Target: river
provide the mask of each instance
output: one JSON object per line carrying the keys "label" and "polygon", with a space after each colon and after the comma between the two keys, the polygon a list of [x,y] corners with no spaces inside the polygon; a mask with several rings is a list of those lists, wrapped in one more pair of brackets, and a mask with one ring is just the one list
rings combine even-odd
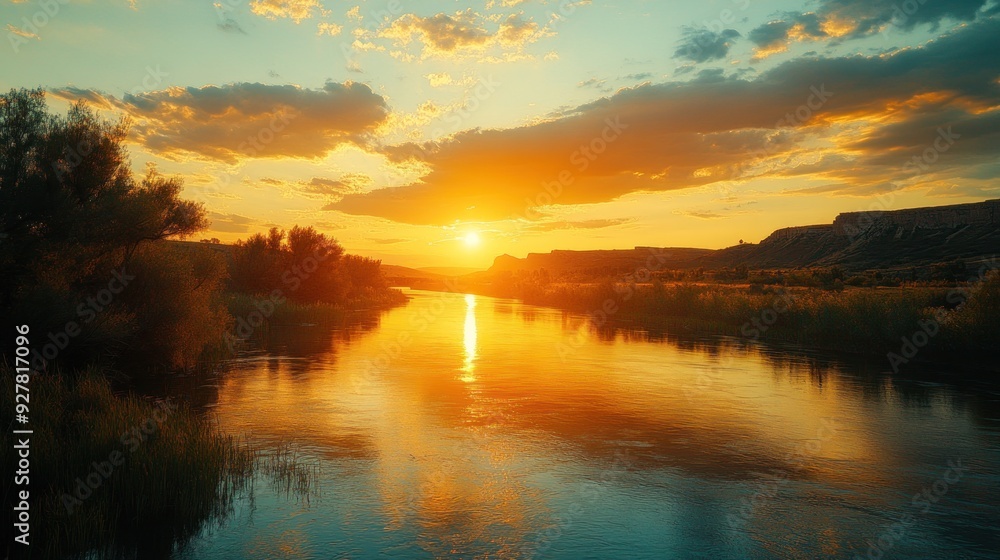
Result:
{"label": "river", "polygon": [[216,415],[224,432],[245,434],[264,449],[289,445],[313,471],[316,484],[305,496],[259,480],[252,499],[242,498],[226,521],[206,528],[173,556],[178,559],[309,558],[607,558],[997,558],[1000,547],[1000,385],[985,376],[939,368],[896,377],[881,374],[887,363],[850,361],[793,348],[762,347],[724,338],[669,337],[640,331],[596,329],[585,317],[507,300],[460,294],[411,291],[407,306],[365,316],[338,330],[306,325],[273,328],[263,344],[228,363],[218,375],[190,390],[189,398]]}

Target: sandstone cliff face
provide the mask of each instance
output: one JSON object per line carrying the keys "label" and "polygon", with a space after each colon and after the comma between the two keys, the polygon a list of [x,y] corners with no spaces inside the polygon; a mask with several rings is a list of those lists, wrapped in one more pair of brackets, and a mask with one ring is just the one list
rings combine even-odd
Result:
{"label": "sandstone cliff face", "polygon": [[[716,268],[743,265],[758,268],[791,268],[815,266],[837,266],[854,270],[917,266],[962,259],[972,262],[1000,254],[1000,199],[978,203],[880,212],[853,212],[841,214],[830,224],[790,227],[777,230],[759,244],[749,243],[718,250],[638,247],[632,250],[556,251],[543,254],[529,254],[524,260],[504,254],[496,259],[491,272],[545,269],[554,273],[579,271],[594,274],[620,274],[644,267],[654,269]],[[650,265],[650,256],[655,256],[655,263]]]}
{"label": "sandstone cliff face", "polygon": [[934,229],[952,228],[968,225],[1000,226],[1000,199],[983,202],[936,207],[874,212],[853,212],[840,214],[833,222],[833,230],[839,235],[853,237],[870,228],[877,227],[884,229],[891,227]]}
{"label": "sandstone cliff face", "polygon": [[828,234],[833,230],[833,225],[821,225],[799,226],[783,228],[776,230],[764,240],[760,243],[770,243],[802,237],[819,237]]}

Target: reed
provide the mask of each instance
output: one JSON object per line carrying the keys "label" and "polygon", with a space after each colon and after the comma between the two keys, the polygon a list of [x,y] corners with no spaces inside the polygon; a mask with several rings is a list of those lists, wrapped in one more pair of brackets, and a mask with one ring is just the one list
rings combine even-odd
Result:
{"label": "reed", "polygon": [[379,292],[366,293],[347,302],[334,304],[321,302],[303,303],[287,300],[277,303],[269,302],[265,296],[258,296],[242,293],[229,293],[226,297],[226,303],[230,313],[235,318],[248,317],[253,313],[267,310],[264,317],[265,323],[278,325],[301,324],[341,324],[351,311],[366,309],[384,309],[403,304],[408,300],[400,290],[391,289]]}
{"label": "reed", "polygon": [[[36,537],[29,549],[35,558],[56,558],[89,551],[88,557],[163,557],[209,521],[222,519],[230,512],[235,500],[248,489],[255,466],[255,452],[241,439],[221,434],[211,421],[182,405],[172,407],[132,395],[115,395],[103,372],[91,368],[72,380],[53,375],[33,375],[30,382],[32,408],[31,473],[32,535]],[[13,411],[12,391],[3,391],[3,411]],[[12,435],[4,431],[2,444],[10,450]],[[7,454],[7,472],[13,472],[13,454]],[[5,476],[5,495],[12,490]],[[13,372],[5,368],[4,375],[11,379]]]}
{"label": "reed", "polygon": [[994,274],[975,284],[956,287],[905,286],[896,288],[850,288],[842,290],[825,290],[813,288],[773,288],[681,283],[676,284],[628,285],[610,282],[595,284],[554,284],[526,291],[522,295],[524,302],[589,314],[601,323],[668,328],[682,325],[689,330],[757,339],[790,341],[812,346],[860,353],[883,354],[899,347],[902,337],[911,335],[932,320],[940,328],[926,354],[953,352],[983,353],[996,343],[1000,325],[1000,277]]}

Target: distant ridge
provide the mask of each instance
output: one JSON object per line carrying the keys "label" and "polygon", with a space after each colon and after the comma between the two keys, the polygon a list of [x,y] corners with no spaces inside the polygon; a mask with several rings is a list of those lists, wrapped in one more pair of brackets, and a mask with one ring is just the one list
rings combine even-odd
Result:
{"label": "distant ridge", "polygon": [[975,262],[1000,255],[1000,198],[983,202],[888,211],[842,213],[830,224],[787,227],[776,230],[759,244],[747,243],[723,249],[667,248],[637,247],[629,250],[555,251],[543,254],[532,253],[523,259],[507,255],[497,257],[488,272],[547,270],[553,272],[591,274],[597,273],[622,274],[649,266],[648,259],[655,254],[653,265],[663,269],[717,268],[743,265],[761,269],[839,266],[848,270],[883,269],[924,266],[959,259]]}

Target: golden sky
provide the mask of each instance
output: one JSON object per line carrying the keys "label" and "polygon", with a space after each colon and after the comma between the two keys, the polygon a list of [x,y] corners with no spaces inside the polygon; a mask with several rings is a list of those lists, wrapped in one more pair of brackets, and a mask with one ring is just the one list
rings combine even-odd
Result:
{"label": "golden sky", "polygon": [[150,164],[185,181],[185,196],[205,202],[213,225],[201,236],[233,241],[273,226],[310,225],[339,239],[349,251],[408,266],[489,266],[495,256],[562,249],[629,248],[637,245],[718,247],[762,239],[776,227],[830,222],[839,212],[972,202],[1000,196],[1000,56],[1000,25],[997,0],[943,0],[894,4],[861,0],[784,1],[710,0],[705,2],[509,0],[344,3],[316,0],[221,0],[213,5],[192,0],[54,0],[48,11],[28,0],[0,0],[8,47],[0,57],[0,87],[46,87],[53,111],[81,98],[110,116],[125,115],[133,122],[130,149],[137,173]]}

